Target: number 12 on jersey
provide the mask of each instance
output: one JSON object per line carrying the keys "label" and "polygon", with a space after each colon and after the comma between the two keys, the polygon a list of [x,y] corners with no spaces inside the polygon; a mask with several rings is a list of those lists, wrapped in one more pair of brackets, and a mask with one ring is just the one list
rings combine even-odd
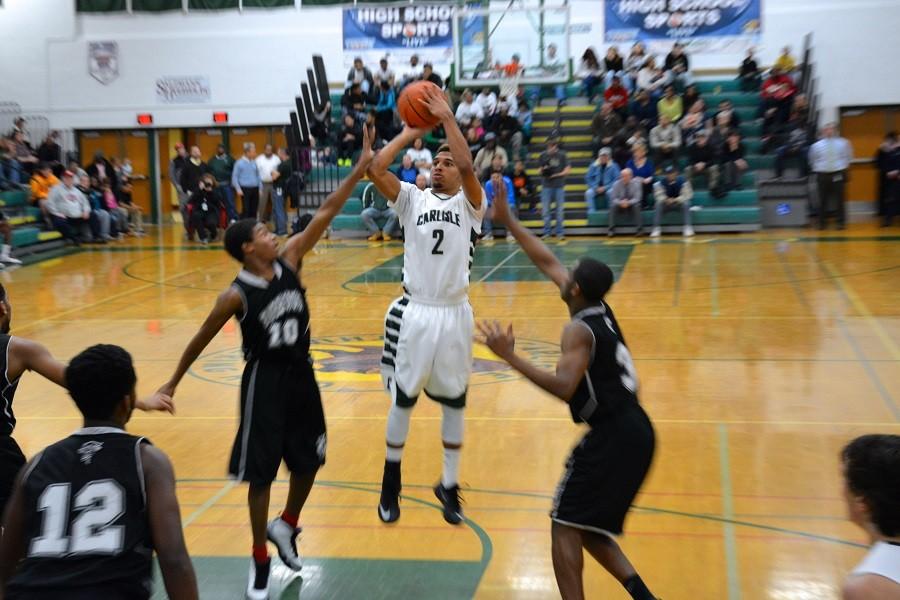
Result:
{"label": "number 12 on jersey", "polygon": [[110,525],[125,513],[125,495],[121,486],[112,479],[90,481],[75,494],[71,509],[79,514],[71,521],[70,536],[65,535],[68,525],[71,483],[50,484],[39,496],[37,509],[43,514],[41,536],[33,539],[29,551],[31,557],[54,557],[79,554],[116,554],[122,551],[125,527]]}

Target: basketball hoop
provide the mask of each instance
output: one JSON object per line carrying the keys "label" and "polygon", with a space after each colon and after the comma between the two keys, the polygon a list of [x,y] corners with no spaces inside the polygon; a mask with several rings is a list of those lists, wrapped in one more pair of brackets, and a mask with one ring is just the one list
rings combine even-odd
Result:
{"label": "basketball hoop", "polygon": [[510,74],[504,72],[502,73],[499,84],[498,97],[516,97],[521,78],[521,71]]}

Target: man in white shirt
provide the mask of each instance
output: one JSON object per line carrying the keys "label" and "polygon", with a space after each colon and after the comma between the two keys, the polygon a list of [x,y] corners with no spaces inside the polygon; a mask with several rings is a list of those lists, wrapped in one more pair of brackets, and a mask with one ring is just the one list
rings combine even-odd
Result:
{"label": "man in white shirt", "polygon": [[498,102],[496,93],[490,88],[482,88],[482,90],[475,99],[476,103],[481,106],[485,122],[486,125],[490,123],[496,112]]}
{"label": "man in white shirt", "polygon": [[413,141],[413,147],[407,149],[406,154],[411,157],[415,166],[420,171],[418,172],[426,177],[426,181],[430,181],[430,176],[433,160],[433,156],[430,150],[424,144],[424,140],[420,137]]}
{"label": "man in white shirt", "polygon": [[851,146],[848,140],[837,135],[837,126],[834,122],[825,124],[822,130],[822,138],[810,147],[808,156],[811,169],[816,175],[819,201],[818,212],[819,230],[825,230],[829,207],[833,204],[837,215],[838,229],[845,229],[846,216],[845,211],[845,186],[847,178],[847,174],[853,155]]}
{"label": "man in white shirt", "polygon": [[467,127],[474,118],[484,119],[485,115],[481,104],[475,102],[472,91],[467,89],[462,93],[462,98],[456,110],[455,117],[460,126]]}
{"label": "man in white shirt", "polygon": [[416,80],[420,78],[423,72],[423,66],[420,62],[418,55],[415,54],[410,57],[410,61],[405,70],[403,77],[403,85]]}
{"label": "man in white shirt", "polygon": [[380,86],[382,81],[387,81],[390,86],[393,87],[395,82],[395,75],[393,70],[389,68],[387,57],[382,57],[379,62],[379,68],[374,75],[374,82],[376,87]]}
{"label": "man in white shirt", "polygon": [[866,533],[870,541],[870,551],[845,580],[842,596],[844,600],[900,600],[900,492],[900,435],[880,434],[870,434],[853,439],[842,451],[844,482],[844,495],[850,520]]}
{"label": "man in white shirt", "polygon": [[54,227],[67,239],[71,240],[78,247],[82,240],[87,241],[92,240],[89,225],[90,205],[86,197],[74,184],[74,173],[70,171],[65,171],[62,178],[62,182],[51,188],[46,206]]}
{"label": "man in white shirt", "polygon": [[267,143],[264,148],[264,153],[256,158],[256,163],[260,178],[260,188],[258,212],[257,217],[259,221],[268,222],[269,218],[268,204],[272,198],[273,184],[273,178],[281,161],[279,157],[273,153],[273,146]]}

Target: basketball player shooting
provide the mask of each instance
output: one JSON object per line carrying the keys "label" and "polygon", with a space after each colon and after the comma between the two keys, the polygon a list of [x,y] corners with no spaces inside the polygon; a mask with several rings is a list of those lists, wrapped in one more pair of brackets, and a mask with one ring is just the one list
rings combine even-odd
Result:
{"label": "basketball player shooting", "polygon": [[480,231],[486,203],[484,193],[474,171],[471,153],[444,95],[436,86],[423,86],[419,111],[429,111],[434,124],[442,123],[448,143],[439,148],[433,161],[432,186],[423,190],[400,180],[387,170],[394,157],[428,130],[406,128],[377,154],[369,171],[369,177],[397,213],[404,233],[403,295],[391,304],[386,313],[381,377],[393,401],[388,416],[386,438],[387,449],[378,515],[385,523],[395,522],[400,517],[401,459],[409,431],[412,411],[421,392],[442,405],[443,475],[433,490],[443,506],[443,516],[448,523],[459,524],[463,519],[459,495],[458,476],[463,434],[463,414],[473,355],[474,318],[467,294],[475,240]]}
{"label": "basketball player shooting", "polygon": [[[301,570],[302,562],[296,548],[299,515],[313,485],[318,469],[325,463],[326,431],[323,407],[310,356],[310,319],[305,291],[300,279],[301,262],[342,208],[373,158],[372,133],[367,126],[363,132],[363,149],[351,174],[326,198],[304,231],[290,238],[279,253],[275,237],[264,224],[248,218],[232,224],[225,233],[225,248],[243,267],[232,284],[220,295],[206,320],[185,349],[173,376],[158,392],[174,398],[176,387],[192,364],[230,318],[239,318],[245,363],[241,387],[240,423],[232,449],[229,471],[235,479],[249,483],[248,499],[253,545],[246,595],[249,600],[267,599],[270,564],[266,543],[267,539],[275,545],[282,561],[295,572]],[[287,500],[282,515],[267,524],[271,486],[283,459],[291,473]]]}
{"label": "basketball player shooting", "polygon": [[557,489],[551,514],[552,560],[559,589],[563,600],[584,600],[582,574],[584,549],[621,583],[634,600],[651,600],[655,599],[613,537],[621,534],[627,513],[646,476],[654,454],[655,436],[650,420],[638,402],[638,383],[631,356],[611,308],[604,300],[613,283],[613,273],[607,265],[587,257],[578,260],[572,270],[567,270],[544,244],[510,214],[503,182],[499,180],[500,189],[494,199],[494,219],[504,224],[534,264],[557,285],[572,319],[562,333],[561,356],[553,373],[539,369],[515,353],[515,341],[511,324],[505,329],[497,323],[479,323],[479,330],[492,351],[540,388],[567,403],[574,422],[587,424],[590,428],[567,461],[565,473]]}

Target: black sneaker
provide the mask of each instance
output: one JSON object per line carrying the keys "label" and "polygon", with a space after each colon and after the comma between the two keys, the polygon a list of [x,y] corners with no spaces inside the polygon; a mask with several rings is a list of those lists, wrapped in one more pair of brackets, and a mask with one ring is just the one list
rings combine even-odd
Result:
{"label": "black sneaker", "polygon": [[399,497],[401,490],[401,477],[400,462],[395,462],[385,461],[381,495],[378,510],[378,514],[381,521],[385,523],[392,523],[398,520],[400,516]]}
{"label": "black sneaker", "polygon": [[460,503],[460,490],[458,484],[446,489],[440,482],[434,489],[435,495],[443,505],[443,514],[444,518],[448,523],[456,525],[460,524],[464,519]]}
{"label": "black sneaker", "polygon": [[247,600],[267,600],[269,592],[269,578],[271,563],[271,559],[267,559],[264,563],[258,563],[252,558],[251,562],[246,593]]}

